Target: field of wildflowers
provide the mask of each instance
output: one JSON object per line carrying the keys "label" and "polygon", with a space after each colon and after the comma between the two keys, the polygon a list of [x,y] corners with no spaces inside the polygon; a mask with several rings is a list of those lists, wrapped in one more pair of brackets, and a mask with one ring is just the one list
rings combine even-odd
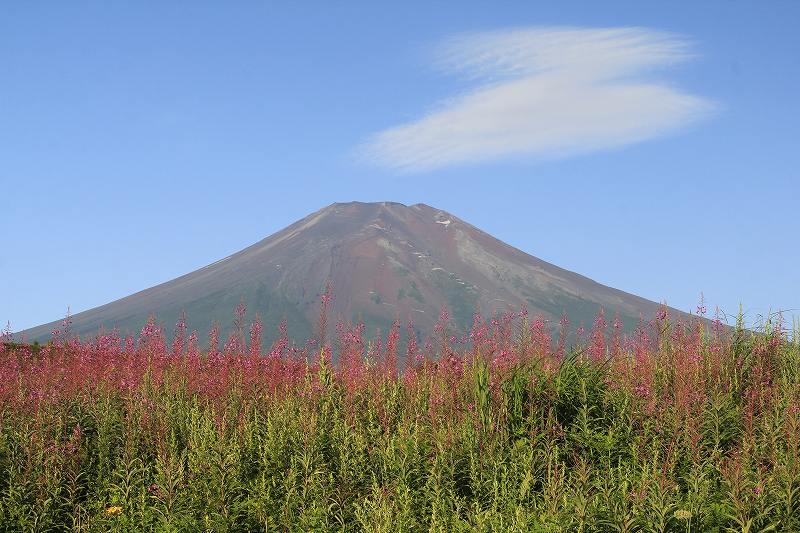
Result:
{"label": "field of wildflowers", "polygon": [[262,346],[259,320],[246,327],[243,307],[237,311],[235,332],[222,347],[216,327],[202,346],[180,321],[170,339],[152,320],[137,338],[120,339],[114,332],[81,342],[60,331],[42,348],[0,342],[0,531],[653,531],[800,531],[800,344],[775,321],[754,332],[699,319],[688,324],[674,323],[665,310],[626,337],[616,321],[609,326],[601,312],[590,332],[568,346],[566,319],[554,339],[545,320],[522,312],[485,320],[476,315],[472,330],[462,335],[452,330],[444,312],[432,338],[418,343],[413,328],[395,324],[385,337],[366,338],[363,326],[341,324],[326,334],[325,301],[316,339],[297,346],[288,339],[284,326],[272,346]]}

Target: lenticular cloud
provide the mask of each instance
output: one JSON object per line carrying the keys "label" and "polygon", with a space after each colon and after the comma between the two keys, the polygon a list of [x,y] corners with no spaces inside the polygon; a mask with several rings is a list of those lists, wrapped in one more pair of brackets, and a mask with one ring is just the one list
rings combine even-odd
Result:
{"label": "lenticular cloud", "polygon": [[669,133],[707,116],[715,108],[711,102],[649,78],[655,70],[671,66],[692,57],[689,41],[679,36],[637,28],[597,29],[553,28],[534,28],[461,35],[447,40],[439,47],[435,65],[446,72],[464,76],[474,86],[464,93],[440,103],[435,110],[414,121],[387,129],[372,136],[359,150],[365,160],[402,171],[422,171],[450,165],[517,156],[544,158],[561,157],[589,151],[619,147]]}

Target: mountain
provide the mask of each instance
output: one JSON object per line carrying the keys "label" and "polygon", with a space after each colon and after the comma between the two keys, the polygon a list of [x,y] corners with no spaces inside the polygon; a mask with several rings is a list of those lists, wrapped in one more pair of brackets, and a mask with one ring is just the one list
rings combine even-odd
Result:
{"label": "mountain", "polygon": [[[330,320],[362,320],[370,327],[387,327],[395,318],[412,319],[422,333],[431,331],[444,305],[449,309],[455,323],[462,328],[471,324],[473,314],[478,307],[485,315],[526,305],[531,314],[542,313],[556,322],[565,311],[573,324],[590,325],[599,308],[604,308],[608,317],[618,314],[627,330],[635,326],[641,317],[652,318],[659,304],[606,286],[546,262],[510,246],[449,213],[423,204],[375,203],[335,203],[234,254],[191,273],[102,306],[74,315],[71,331],[84,335],[117,327],[122,333],[137,332],[153,313],[164,323],[168,333],[183,310],[187,313],[189,327],[205,338],[213,320],[219,320],[224,329],[232,327],[233,309],[243,300],[248,309],[247,319],[261,314],[267,334],[286,318],[293,338],[305,338],[310,334],[317,317],[320,298],[329,280],[334,292]],[[46,340],[53,329],[60,326],[60,320],[21,332],[30,340]]]}

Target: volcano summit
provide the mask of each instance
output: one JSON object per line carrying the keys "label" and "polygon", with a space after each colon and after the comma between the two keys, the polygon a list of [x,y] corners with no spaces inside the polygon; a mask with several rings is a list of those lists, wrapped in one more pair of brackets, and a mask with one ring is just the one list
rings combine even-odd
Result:
{"label": "volcano summit", "polygon": [[[423,204],[375,203],[334,203],[237,253],[188,274],[102,306],[72,316],[71,332],[84,335],[117,328],[122,333],[137,332],[152,314],[170,328],[185,310],[189,329],[196,329],[202,337],[217,319],[224,330],[230,327],[234,308],[243,300],[251,319],[258,312],[268,333],[286,318],[292,337],[305,339],[311,332],[318,312],[320,296],[329,280],[334,292],[330,320],[364,321],[368,328],[381,327],[384,331],[393,320],[412,321],[421,332],[431,332],[442,307],[447,307],[459,328],[471,324],[473,313],[479,308],[484,315],[526,306],[531,314],[541,313],[555,322],[565,312],[573,324],[584,323],[587,327],[602,306],[608,316],[619,315],[626,329],[634,327],[641,317],[652,318],[659,304],[600,284],[529,255],[493,237],[449,213]],[[21,332],[30,340],[45,340],[60,323],[56,321]]]}

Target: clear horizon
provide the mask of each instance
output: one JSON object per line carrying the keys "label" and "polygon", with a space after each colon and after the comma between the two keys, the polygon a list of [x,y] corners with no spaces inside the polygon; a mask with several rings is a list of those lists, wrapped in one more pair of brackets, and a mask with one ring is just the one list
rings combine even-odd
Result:
{"label": "clear horizon", "polygon": [[5,192],[0,222],[7,231],[0,258],[0,320],[18,331],[96,307],[211,264],[336,201],[383,201],[426,204],[446,210],[522,251],[611,287],[693,312],[703,292],[710,315],[718,305],[729,316],[742,304],[749,320],[778,309],[800,317],[800,284],[797,279],[800,182],[797,49],[800,4],[714,1],[698,5],[622,2],[595,5],[567,2],[546,6],[483,3],[375,5],[362,3],[333,6],[303,3],[281,6],[255,3],[163,5],[77,3],[4,6],[0,19],[0,55],[4,68],[0,90],[0,189]]}

